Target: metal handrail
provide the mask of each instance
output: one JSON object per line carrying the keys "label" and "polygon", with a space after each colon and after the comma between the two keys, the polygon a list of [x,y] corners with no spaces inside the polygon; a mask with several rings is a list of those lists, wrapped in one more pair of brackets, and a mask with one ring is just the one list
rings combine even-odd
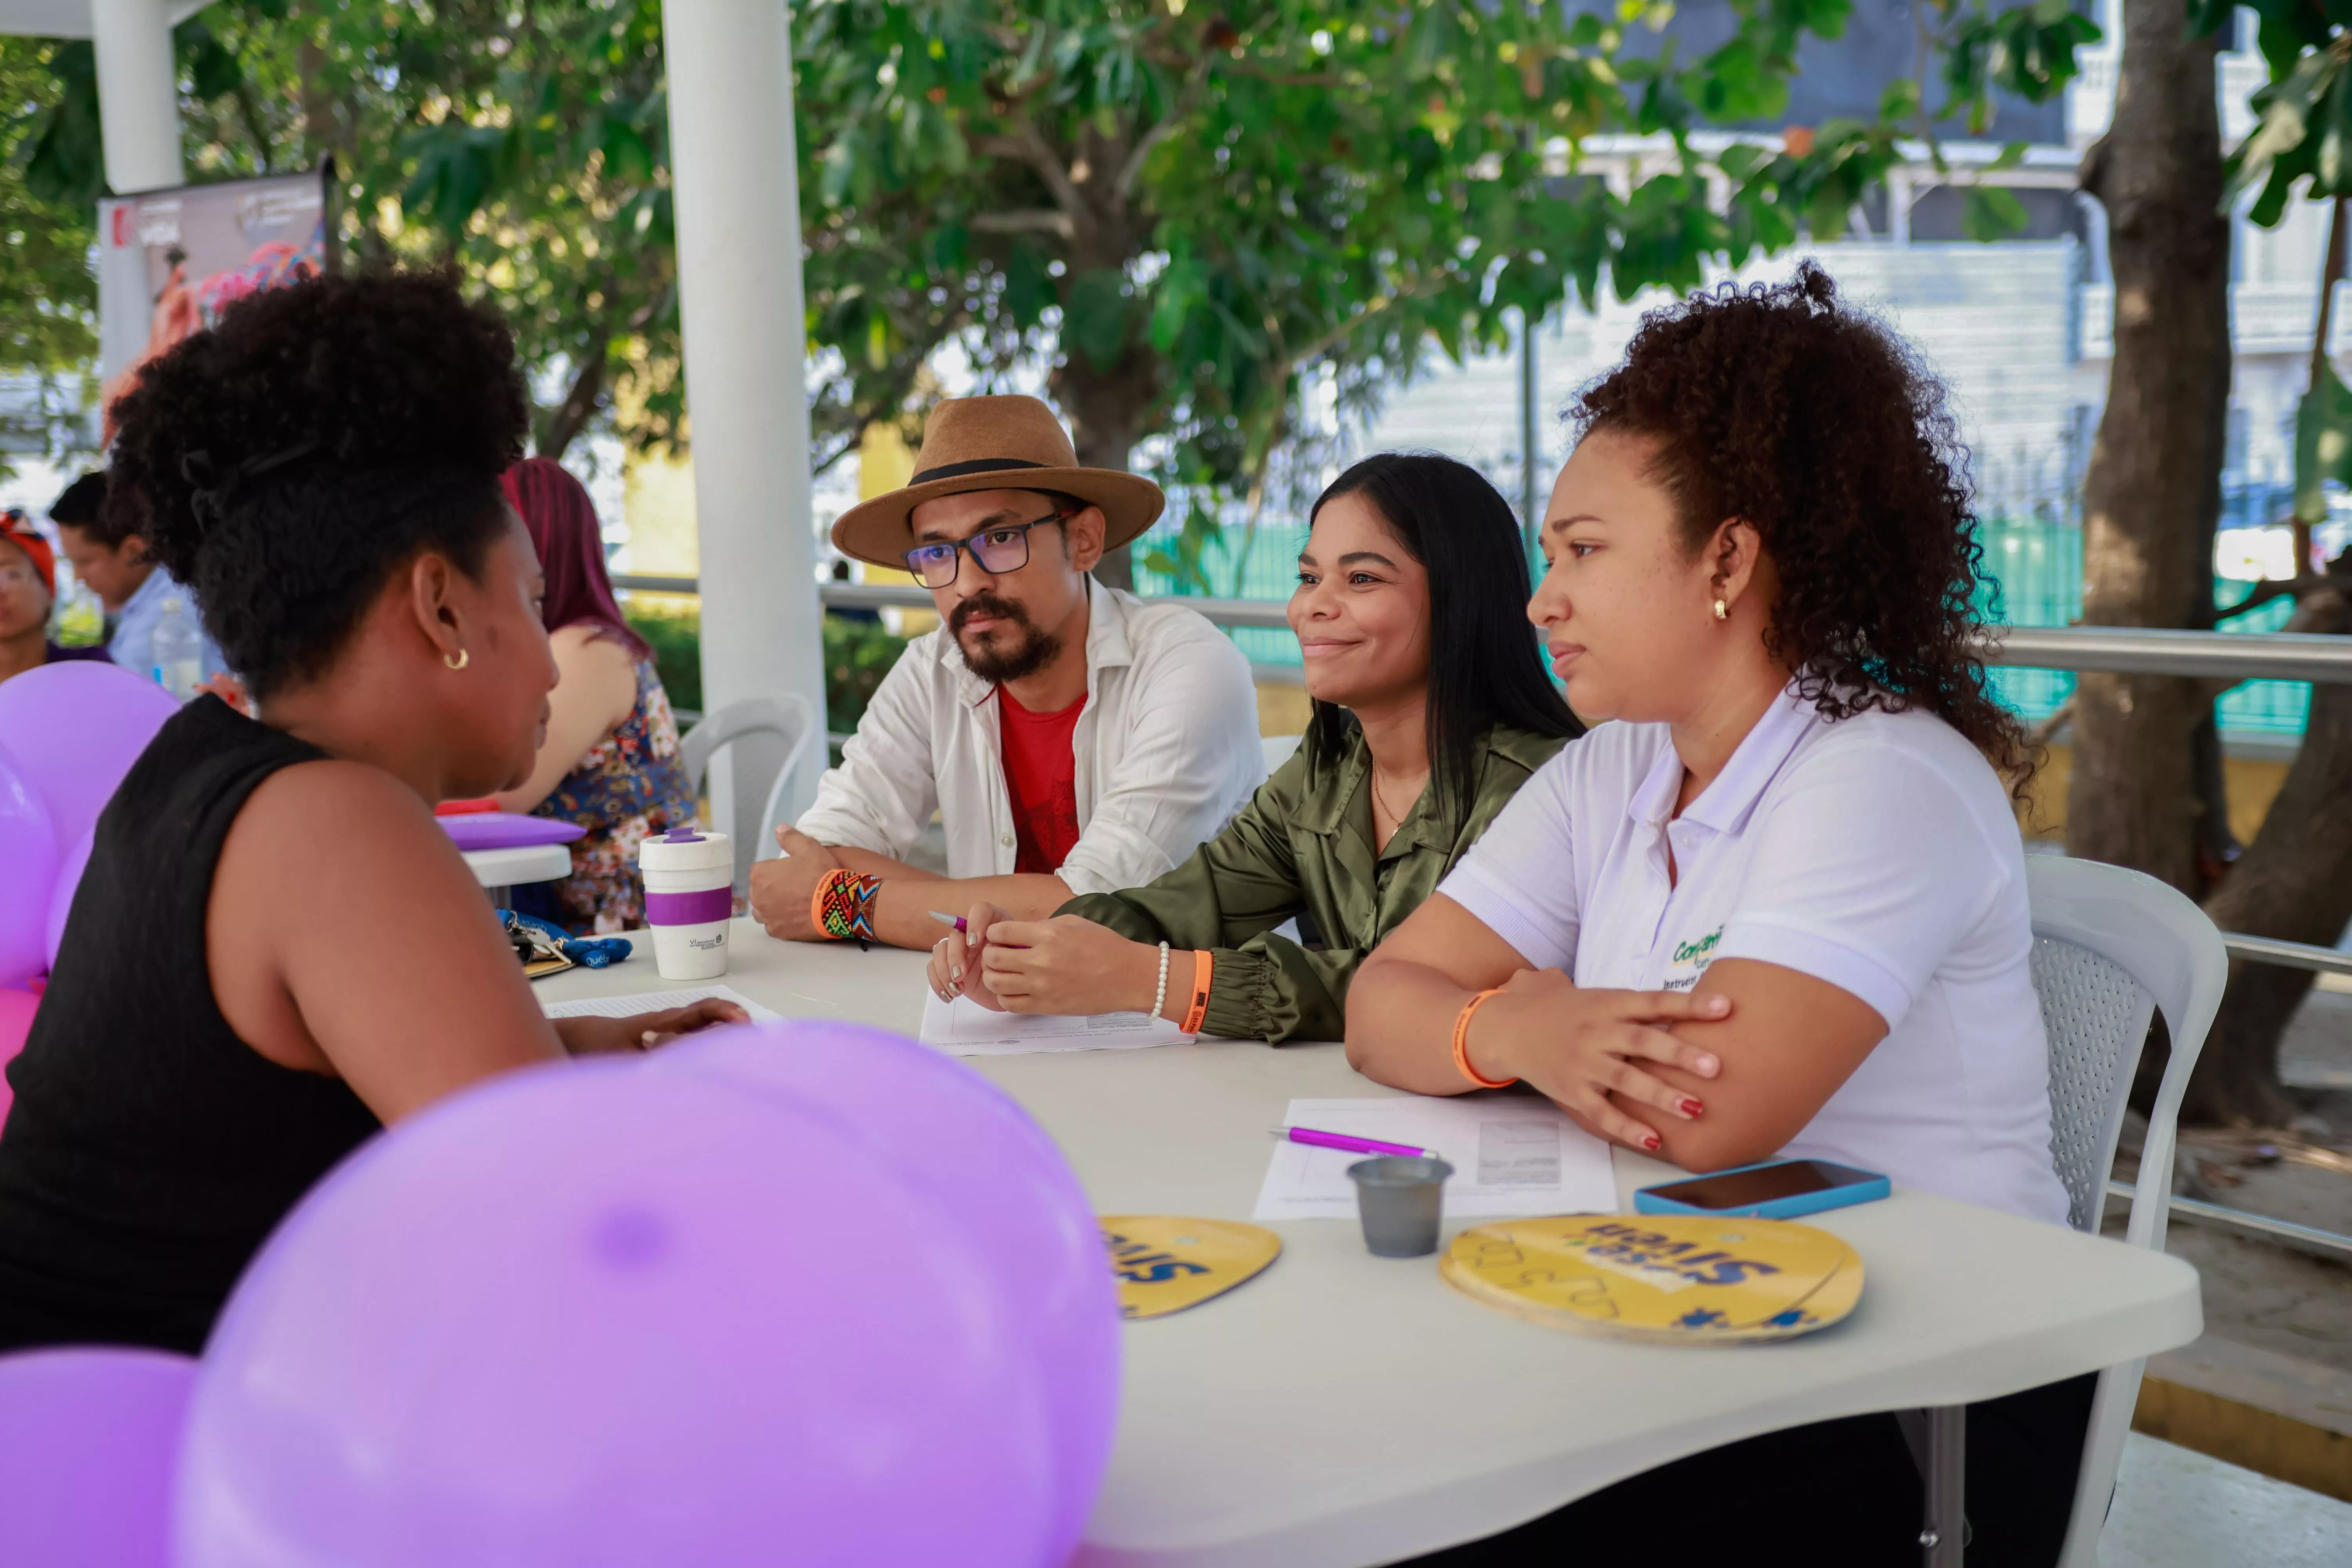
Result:
{"label": "metal handrail", "polygon": [[2352,975],[2352,953],[2337,949],[2231,932],[2222,932],[2224,948],[2233,956],[2273,964],[2327,973]]}
{"label": "metal handrail", "polygon": [[[2352,1237],[2262,1215],[2174,1194],[2168,1202],[2171,1214],[2286,1240],[2352,1258]],[[2105,1187],[2107,1196],[2129,1199],[2134,1195],[2134,1188],[2111,1179]]]}
{"label": "metal handrail", "polygon": [[2145,628],[2074,626],[2061,627],[2014,626],[1996,629],[1986,657],[1988,663],[2066,670],[2220,677],[2234,681],[2251,679],[2352,683],[2352,637],[2303,634],[2244,634]]}
{"label": "metal handrail", "polygon": [[[2000,665],[2077,671],[2183,675],[2241,680],[2260,679],[2352,683],[2352,637],[2302,634],[2253,634],[2075,626],[2060,627],[1988,627],[1987,661]],[[929,592],[911,584],[819,584],[821,600],[829,607],[846,609],[931,608]],[[1287,610],[1282,602],[1165,595],[1223,626],[1286,629]],[[698,578],[616,574],[614,586],[641,592],[698,593]]]}

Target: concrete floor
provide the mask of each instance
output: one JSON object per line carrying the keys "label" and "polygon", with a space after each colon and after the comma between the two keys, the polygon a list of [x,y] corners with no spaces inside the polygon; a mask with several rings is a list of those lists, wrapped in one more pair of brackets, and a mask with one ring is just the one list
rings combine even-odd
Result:
{"label": "concrete floor", "polygon": [[2128,1437],[2115,1505],[2100,1543],[2102,1568],[2234,1568],[2240,1564],[2261,1564],[2264,1568],[2342,1568],[2352,1563],[2352,1504],[2312,1492],[2135,1432]]}

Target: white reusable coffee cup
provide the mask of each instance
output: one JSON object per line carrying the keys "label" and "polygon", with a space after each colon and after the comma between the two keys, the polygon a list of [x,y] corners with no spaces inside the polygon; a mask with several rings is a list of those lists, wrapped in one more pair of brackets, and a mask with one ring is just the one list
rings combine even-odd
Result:
{"label": "white reusable coffee cup", "polygon": [[724,975],[728,970],[728,936],[732,910],[733,858],[730,836],[687,826],[641,841],[638,856],[645,885],[646,922],[651,929],[658,973],[669,980],[704,980]]}

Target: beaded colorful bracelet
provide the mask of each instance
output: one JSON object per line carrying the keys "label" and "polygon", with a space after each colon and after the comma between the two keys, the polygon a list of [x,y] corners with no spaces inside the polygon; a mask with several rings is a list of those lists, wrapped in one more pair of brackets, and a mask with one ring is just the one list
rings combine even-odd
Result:
{"label": "beaded colorful bracelet", "polygon": [[1487,999],[1500,993],[1501,987],[1480,991],[1471,998],[1457,1016],[1452,1033],[1452,1054],[1454,1064],[1465,1078],[1476,1087],[1489,1089],[1507,1087],[1517,1082],[1517,1079],[1494,1080],[1482,1077],[1470,1064],[1467,1054],[1467,1032],[1473,1016]]}
{"label": "beaded colorful bracelet", "polygon": [[829,940],[856,940],[864,952],[873,939],[872,903],[881,883],[879,878],[838,868],[824,874],[816,886],[812,901],[812,923]]}

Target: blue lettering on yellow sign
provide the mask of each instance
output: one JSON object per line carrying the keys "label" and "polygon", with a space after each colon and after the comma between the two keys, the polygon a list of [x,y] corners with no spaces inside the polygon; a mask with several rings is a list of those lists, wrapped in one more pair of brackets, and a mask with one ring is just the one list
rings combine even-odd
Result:
{"label": "blue lettering on yellow sign", "polygon": [[1672,1241],[1664,1235],[1624,1225],[1606,1224],[1592,1226],[1584,1237],[1575,1242],[1591,1256],[1609,1258],[1628,1267],[1668,1274],[1702,1285],[1725,1286],[1740,1284],[1750,1276],[1780,1273],[1780,1267],[1758,1259],[1736,1258],[1718,1249],[1688,1258],[1680,1257],[1699,1244]]}

